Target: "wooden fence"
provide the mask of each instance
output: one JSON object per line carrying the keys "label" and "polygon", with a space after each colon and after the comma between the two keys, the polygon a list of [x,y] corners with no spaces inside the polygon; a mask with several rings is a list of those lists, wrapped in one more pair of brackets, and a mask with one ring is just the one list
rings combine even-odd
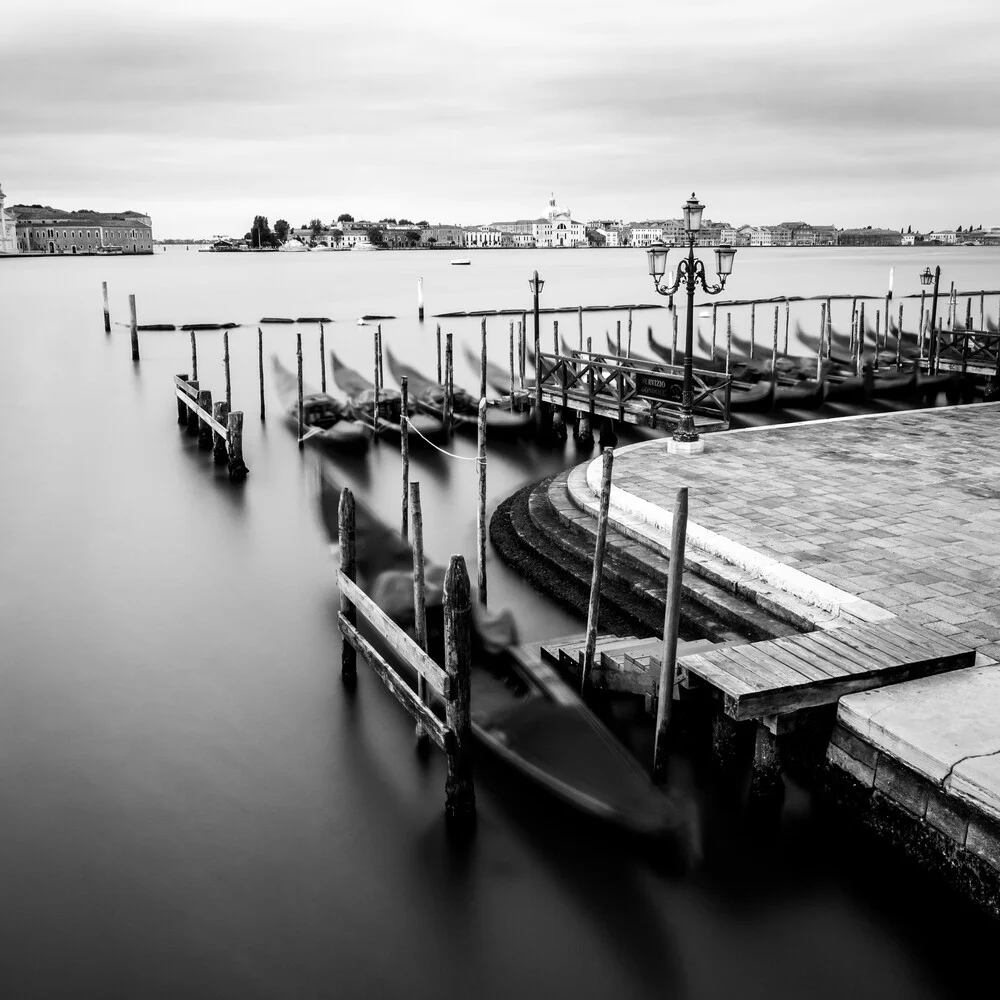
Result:
{"label": "wooden fence", "polygon": [[187,374],[174,375],[174,382],[179,424],[186,426],[188,433],[198,435],[200,449],[213,449],[215,464],[228,463],[230,480],[235,481],[245,479],[249,471],[243,460],[242,445],[243,413],[239,411],[229,412],[228,403],[222,400],[213,404],[210,390],[200,390],[199,382],[188,378]]}

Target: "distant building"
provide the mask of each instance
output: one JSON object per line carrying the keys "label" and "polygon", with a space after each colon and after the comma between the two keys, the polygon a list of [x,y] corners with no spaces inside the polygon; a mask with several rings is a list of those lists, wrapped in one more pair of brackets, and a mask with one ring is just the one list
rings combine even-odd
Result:
{"label": "distant building", "polygon": [[493,248],[502,246],[505,235],[500,229],[485,225],[463,228],[464,240],[464,245],[469,248]]}
{"label": "distant building", "polygon": [[849,229],[841,230],[837,235],[837,246],[902,246],[902,235],[896,230],[890,230],[870,228],[863,229]]}
{"label": "distant building", "polygon": [[421,231],[421,242],[425,244],[459,247],[464,245],[464,229],[459,226],[438,225],[425,227]]}
{"label": "distant building", "polygon": [[923,242],[923,238],[920,234],[911,232],[909,233],[901,234],[901,245],[906,246],[911,246],[915,245],[919,242]]}
{"label": "distant building", "polygon": [[635,247],[648,247],[655,243],[663,242],[663,227],[648,221],[643,223],[634,223],[629,226],[630,233],[629,244]]}
{"label": "distant building", "polygon": [[616,228],[600,228],[593,230],[604,238],[604,247],[616,247],[620,246],[619,237],[619,230]]}
{"label": "distant building", "polygon": [[517,220],[513,222],[493,222],[489,228],[512,234],[531,234],[537,247],[572,247],[586,245],[585,225],[572,219],[570,211],[557,208],[554,195],[550,197],[548,215],[543,218]]}
{"label": "distant building", "polygon": [[7,212],[4,206],[5,195],[0,185],[0,254],[14,254],[18,252],[18,244],[16,228],[16,221],[13,215]]}
{"label": "distant building", "polygon": [[829,246],[836,245],[837,239],[837,230],[835,226],[831,225],[810,225],[812,232],[815,246]]}
{"label": "distant building", "polygon": [[769,229],[765,227],[745,225],[739,231],[739,235],[743,241],[743,245],[753,247],[772,246],[772,235]]}
{"label": "distant building", "polygon": [[933,231],[925,235],[925,242],[929,242],[945,244],[955,244],[957,240],[957,234],[953,231]]}
{"label": "distant building", "polygon": [[16,243],[20,252],[37,252],[68,255],[102,253],[150,254],[154,253],[150,218],[140,213],[100,213],[83,210],[74,212],[67,212],[47,206],[17,206],[13,207],[16,217]]}

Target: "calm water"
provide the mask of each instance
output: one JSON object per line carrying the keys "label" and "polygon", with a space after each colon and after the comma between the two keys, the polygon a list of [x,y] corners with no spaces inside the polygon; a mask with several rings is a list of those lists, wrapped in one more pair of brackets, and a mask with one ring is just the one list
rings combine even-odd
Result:
{"label": "calm water", "polygon": [[[0,317],[6,376],[0,425],[0,576],[0,770],[3,790],[0,991],[14,997],[310,997],[535,996],[814,997],[958,997],[984,972],[993,928],[915,873],[827,833],[793,785],[773,852],[747,842],[725,810],[712,809],[710,858],[694,875],[672,875],[486,768],[478,780],[479,831],[468,852],[451,850],[442,823],[444,759],[414,755],[409,721],[364,668],[353,700],[340,687],[333,573],[315,499],[315,455],[298,452],[270,394],[268,423],[257,420],[255,326],[231,333],[234,406],[246,410],[247,484],[234,488],[176,427],[170,375],[191,369],[186,334],[144,334],[141,365],[130,363],[127,329],[101,330],[100,281],[111,285],[113,319],[127,318],[127,293],[136,293],[141,322],[254,322],[263,315],[330,315],[326,341],[350,362],[370,370],[372,329],[354,323],[361,313],[389,313],[384,338],[400,356],[433,372],[434,323],[416,323],[416,278],[423,275],[428,312],[528,305],[531,270],[542,273],[545,305],[654,301],[641,251],[478,252],[470,268],[451,268],[447,253],[215,255],[174,247],[151,258],[0,261]],[[963,288],[996,287],[997,254],[972,248],[941,251],[740,250],[730,288],[733,296],[885,291],[889,264],[896,264],[896,295],[917,289],[917,271],[936,262]],[[423,490],[427,553],[439,560],[463,551],[474,566],[475,484],[472,462],[417,455],[412,464]],[[490,603],[514,607],[526,638],[563,634],[583,628],[491,561]],[[585,456],[528,447],[490,449],[490,503]],[[390,521],[399,517],[398,455],[384,447],[339,473]],[[294,367],[294,330],[306,333],[306,379],[319,384],[319,355],[313,327],[266,327],[264,345]],[[222,392],[221,335],[199,335],[201,385]],[[492,355],[506,362],[507,325],[491,326]],[[479,325],[470,319],[444,327],[474,345]],[[601,337],[618,316],[588,315],[587,332]],[[478,380],[459,351],[457,380],[474,389]],[[665,312],[647,315],[666,340]],[[677,779],[696,786],[700,777],[686,769]],[[472,443],[457,439],[455,451],[471,456]]]}

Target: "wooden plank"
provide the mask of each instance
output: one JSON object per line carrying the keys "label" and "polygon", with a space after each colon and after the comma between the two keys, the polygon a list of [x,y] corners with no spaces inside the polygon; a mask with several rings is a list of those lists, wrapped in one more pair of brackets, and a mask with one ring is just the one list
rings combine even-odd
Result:
{"label": "wooden plank", "polygon": [[687,670],[724,694],[735,696],[753,693],[756,689],[737,677],[727,673],[714,662],[706,658],[706,654],[699,653],[686,655],[678,660]]}
{"label": "wooden plank", "polygon": [[813,641],[829,649],[832,655],[841,657],[847,662],[856,663],[861,670],[849,672],[857,672],[875,670],[880,668],[882,661],[843,641],[828,633],[818,631],[809,635]]}
{"label": "wooden plank", "polygon": [[967,648],[946,637],[941,636],[929,629],[920,628],[897,619],[889,622],[880,623],[878,627],[881,633],[892,633],[910,641],[922,649],[938,652],[944,654],[965,652]]}
{"label": "wooden plank", "polygon": [[787,679],[764,667],[742,658],[735,658],[730,650],[724,651],[713,651],[705,656],[710,658],[721,668],[743,680],[756,693],[764,690],[777,689],[784,689],[787,685]]}
{"label": "wooden plank", "polygon": [[797,641],[801,636],[784,636],[779,645],[779,640],[772,640],[768,646],[768,651],[778,659],[784,659],[792,665],[807,664],[814,670],[826,670],[828,678],[839,678],[846,673],[855,672],[834,663],[832,659],[828,657],[820,658],[818,651],[815,657],[810,658],[808,652],[803,650]]}
{"label": "wooden plank", "polygon": [[864,673],[890,663],[881,664],[874,659],[865,660],[863,656],[842,643],[842,648],[821,641],[816,634],[811,633],[793,637],[795,648],[801,650],[804,655],[813,654],[829,667],[832,676],[842,676],[849,673]]}
{"label": "wooden plank", "polygon": [[[849,661],[845,661],[837,664],[840,675],[847,673],[860,673],[867,672],[868,668],[855,664],[853,660]],[[774,641],[781,644],[781,648],[794,652],[797,647],[795,644],[802,636],[798,635],[796,636],[790,636]],[[892,661],[885,660],[883,665],[889,666]],[[832,658],[829,662],[833,663]]]}
{"label": "wooden plank", "polygon": [[177,398],[183,402],[188,408],[198,414],[200,419],[211,427],[215,433],[228,440],[228,428],[216,421],[212,415],[197,405],[197,402],[184,392],[178,390],[176,393]]}
{"label": "wooden plank", "polygon": [[738,647],[723,652],[728,660],[740,668],[752,671],[760,680],[758,692],[769,690],[781,691],[807,684],[815,683],[815,680],[781,662],[767,656],[766,652],[754,658],[749,657],[745,647]]}
{"label": "wooden plank", "polygon": [[848,629],[840,629],[846,633],[851,633],[840,637],[840,641],[871,657],[881,664],[876,670],[889,668],[909,661],[915,658],[912,651],[908,652],[882,643],[873,643],[870,636],[853,633]]}
{"label": "wooden plank", "polygon": [[182,391],[191,398],[196,399],[197,395],[198,389],[193,387],[186,381],[175,375],[173,378],[174,379],[175,389]]}
{"label": "wooden plank", "polygon": [[451,697],[452,689],[450,676],[424,652],[417,643],[382,611],[360,587],[344,575],[343,571],[338,571],[337,580],[340,590],[356,607],[359,613],[365,617],[381,635],[388,646],[412,669],[418,673],[447,700]]}
{"label": "wooden plank", "polygon": [[845,641],[860,642],[871,648],[884,651],[887,656],[894,657],[896,663],[916,661],[927,658],[928,654],[936,655],[941,651],[922,648],[909,641],[889,634],[869,632],[861,636],[845,637]]}
{"label": "wooden plank", "polygon": [[[786,668],[794,671],[810,682],[830,680],[833,675],[826,671],[820,666],[775,648],[769,643],[762,643],[758,646],[754,644],[739,648],[739,654],[761,664],[772,663],[776,661]],[[836,676],[842,675],[842,671]]]}
{"label": "wooden plank", "polygon": [[447,750],[452,739],[452,735],[445,725],[420,699],[418,695],[395,671],[391,666],[341,613],[339,617],[339,626],[345,641],[349,642],[364,658],[407,712],[422,725],[430,739],[442,750]]}

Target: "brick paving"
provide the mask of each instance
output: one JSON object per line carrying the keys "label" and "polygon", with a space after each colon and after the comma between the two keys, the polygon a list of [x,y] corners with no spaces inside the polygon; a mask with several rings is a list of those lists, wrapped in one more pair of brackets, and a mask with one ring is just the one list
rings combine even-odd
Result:
{"label": "brick paving", "polygon": [[665,439],[630,447],[615,454],[614,485],[626,493],[670,511],[678,487],[688,485],[690,521],[877,606],[975,648],[985,658],[1000,660],[1000,423],[1000,403],[975,406],[932,409],[787,425],[707,436],[705,453],[692,457],[670,456]]}

